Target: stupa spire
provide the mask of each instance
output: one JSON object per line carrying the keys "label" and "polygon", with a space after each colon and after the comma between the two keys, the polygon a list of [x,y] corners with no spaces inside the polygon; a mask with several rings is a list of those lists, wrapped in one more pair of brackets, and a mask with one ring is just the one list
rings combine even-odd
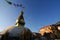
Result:
{"label": "stupa spire", "polygon": [[23,15],[25,13],[22,11],[21,10],[20,15],[16,21],[16,25],[18,25],[16,26],[23,25],[24,27],[25,23]]}

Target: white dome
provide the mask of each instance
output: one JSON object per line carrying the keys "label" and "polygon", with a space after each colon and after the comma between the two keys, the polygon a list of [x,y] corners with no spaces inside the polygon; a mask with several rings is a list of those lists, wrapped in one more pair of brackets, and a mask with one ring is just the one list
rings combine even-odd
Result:
{"label": "white dome", "polygon": [[2,36],[3,35],[7,33],[8,33],[8,36],[15,37],[17,37],[21,35],[22,33],[22,31],[26,30],[26,32],[30,29],[25,27],[21,28],[20,28],[16,26],[11,26],[7,28],[2,32]]}
{"label": "white dome", "polygon": [[21,29],[17,27],[14,28],[8,31],[10,37],[11,36],[19,36],[22,32],[24,29],[25,28]]}
{"label": "white dome", "polygon": [[23,28],[16,27],[12,26],[9,27],[11,28],[6,29],[9,31],[7,31],[9,34],[9,36],[16,37],[20,36],[22,33],[23,30],[24,32],[24,28],[27,32],[29,29],[25,27]]}

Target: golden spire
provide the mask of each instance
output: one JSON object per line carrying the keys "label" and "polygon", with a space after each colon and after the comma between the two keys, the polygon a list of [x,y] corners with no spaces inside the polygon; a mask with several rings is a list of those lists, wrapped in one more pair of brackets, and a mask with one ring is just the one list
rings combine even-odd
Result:
{"label": "golden spire", "polygon": [[18,24],[19,25],[23,25],[24,27],[25,23],[23,15],[25,13],[22,11],[21,10],[20,15],[16,21],[16,26]]}

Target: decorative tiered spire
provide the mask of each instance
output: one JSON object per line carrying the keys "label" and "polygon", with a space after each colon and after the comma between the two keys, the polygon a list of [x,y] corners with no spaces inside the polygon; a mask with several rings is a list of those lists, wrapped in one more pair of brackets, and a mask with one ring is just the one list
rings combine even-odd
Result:
{"label": "decorative tiered spire", "polygon": [[20,25],[24,26],[25,24],[24,17],[23,16],[24,12],[22,11],[21,10],[20,15],[16,21],[16,25],[19,26]]}

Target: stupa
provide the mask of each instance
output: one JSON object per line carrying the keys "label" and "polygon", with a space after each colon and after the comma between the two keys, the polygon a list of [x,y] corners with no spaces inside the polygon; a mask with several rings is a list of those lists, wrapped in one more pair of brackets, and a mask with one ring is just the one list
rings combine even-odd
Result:
{"label": "stupa", "polygon": [[33,33],[29,30],[31,29],[27,29],[29,28],[25,27],[25,23],[23,15],[25,13],[22,11],[21,10],[20,15],[16,21],[16,22],[15,26],[11,26],[5,29],[2,33],[2,39],[0,40],[13,40],[11,39],[18,40],[23,40],[27,39],[30,40],[31,38],[31,34]]}

